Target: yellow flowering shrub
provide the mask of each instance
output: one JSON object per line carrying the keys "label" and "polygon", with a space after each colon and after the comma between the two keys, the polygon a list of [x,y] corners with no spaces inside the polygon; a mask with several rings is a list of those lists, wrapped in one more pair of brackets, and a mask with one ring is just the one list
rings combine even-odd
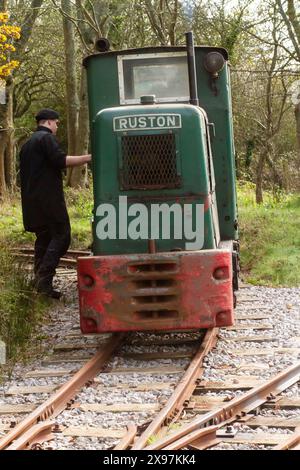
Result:
{"label": "yellow flowering shrub", "polygon": [[0,12],[0,80],[10,75],[13,69],[17,68],[20,62],[10,59],[10,53],[15,51],[15,47],[13,46],[12,41],[20,38],[20,27],[11,25],[8,24],[9,16],[6,12]]}

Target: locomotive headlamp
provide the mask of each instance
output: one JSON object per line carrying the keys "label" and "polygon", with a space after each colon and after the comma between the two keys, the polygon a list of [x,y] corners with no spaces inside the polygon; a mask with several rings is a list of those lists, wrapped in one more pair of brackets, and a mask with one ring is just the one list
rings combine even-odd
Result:
{"label": "locomotive headlamp", "polygon": [[95,46],[95,48],[100,52],[105,52],[109,51],[110,47],[110,44],[107,38],[100,38],[96,41]]}
{"label": "locomotive headlamp", "polygon": [[213,273],[213,277],[217,280],[225,280],[229,278],[229,272],[227,267],[226,266],[224,267],[220,267],[215,269]]}
{"label": "locomotive headlamp", "polygon": [[82,278],[83,283],[85,287],[91,287],[93,286],[95,282],[92,276],[88,275],[84,275]]}
{"label": "locomotive headlamp", "polygon": [[225,60],[222,54],[218,52],[211,52],[206,55],[206,56],[204,60],[204,66],[207,71],[214,77],[212,78],[216,78],[218,77],[218,73],[222,70],[225,64]]}

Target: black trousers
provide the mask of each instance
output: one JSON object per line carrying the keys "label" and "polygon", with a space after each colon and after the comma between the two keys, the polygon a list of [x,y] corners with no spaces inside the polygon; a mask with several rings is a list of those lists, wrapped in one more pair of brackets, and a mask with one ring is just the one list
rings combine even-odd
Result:
{"label": "black trousers", "polygon": [[35,246],[35,251],[34,270],[37,281],[47,284],[51,284],[61,257],[65,254],[69,247],[71,239],[71,229],[69,219],[62,223],[49,223],[49,225],[40,227],[35,230],[36,237]]}

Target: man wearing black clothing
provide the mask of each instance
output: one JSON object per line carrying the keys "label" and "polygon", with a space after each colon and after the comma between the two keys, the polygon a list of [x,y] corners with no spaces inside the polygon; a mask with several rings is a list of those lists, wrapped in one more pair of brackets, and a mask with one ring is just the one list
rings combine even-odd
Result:
{"label": "man wearing black clothing", "polygon": [[43,109],[36,115],[36,119],[38,127],[31,137],[23,146],[20,153],[20,169],[23,221],[25,230],[36,233],[34,270],[37,290],[53,298],[60,298],[60,292],[54,290],[52,284],[55,271],[60,259],[65,253],[69,247],[71,234],[69,217],[67,211],[63,191],[62,170],[68,166],[77,166],[91,161],[91,155],[67,156],[60,147],[55,135],[57,131],[59,115],[56,111],[49,109]]}

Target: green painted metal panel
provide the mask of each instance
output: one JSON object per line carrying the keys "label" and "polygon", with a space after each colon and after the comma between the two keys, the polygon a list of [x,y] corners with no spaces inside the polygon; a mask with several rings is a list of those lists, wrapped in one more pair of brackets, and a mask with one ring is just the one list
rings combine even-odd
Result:
{"label": "green painted metal panel", "polygon": [[[175,203],[180,204],[192,204],[196,211],[196,204],[206,204],[209,191],[207,168],[205,161],[205,140],[201,131],[205,126],[203,113],[199,109],[189,105],[174,105],[135,106],[107,109],[99,112],[93,124],[93,162],[94,196],[95,203],[93,228],[94,232],[94,245],[93,250],[95,254],[139,253],[148,252],[148,245],[146,240],[99,240],[96,233],[96,228],[100,218],[97,214],[98,205],[104,203],[113,204],[118,215],[119,195],[128,196],[128,205],[139,202],[144,204],[150,210],[150,205],[165,203],[170,206]],[[166,134],[165,130],[155,130],[123,132],[113,131],[113,119],[122,116],[165,115],[169,113],[175,113],[181,116],[182,125],[181,129],[172,129],[167,132],[175,133],[177,146],[177,160],[180,164],[181,187],[172,189],[120,190],[120,145],[119,141],[122,135],[153,135]],[[211,210],[205,211],[205,239],[204,248],[215,248]],[[157,251],[168,251],[176,249],[185,249],[185,244],[188,240],[184,236],[182,240],[157,240]],[[171,222],[171,234],[173,225]]]}
{"label": "green painted metal panel", "polygon": [[215,82],[217,92],[216,96],[211,86],[210,76],[203,67],[203,62],[205,54],[201,49],[196,49],[196,60],[198,91],[200,105],[204,108],[207,113],[209,121],[214,124],[215,130],[215,137],[211,134],[211,141],[216,183],[216,190],[219,218],[221,239],[224,240],[238,239],[237,224],[237,203],[235,179],[235,161],[234,138],[233,134],[230,77],[228,63],[220,73],[218,78]]}
{"label": "green painted metal panel", "polygon": [[[112,130],[111,118],[126,114],[141,114],[145,112],[145,108],[141,106],[119,107],[120,101],[117,59],[118,55],[143,53],[183,51],[182,47],[165,47],[161,48],[149,48],[99,54],[87,58],[84,63],[87,68],[89,101],[93,157],[95,204],[101,201],[114,201],[121,189],[118,182],[120,144]],[[219,48],[195,47],[196,58],[197,82],[200,105],[206,112],[209,120],[215,127],[215,137],[211,136],[220,232],[221,240],[238,239],[237,224],[237,207],[235,183],[235,169],[229,68],[227,61],[214,84],[217,94],[212,86],[211,80],[203,65],[204,58],[208,52],[218,51],[227,59],[226,51]],[[161,113],[180,109],[185,126],[184,131],[172,130],[176,135],[176,141],[179,148],[181,167],[184,184],[182,188],[145,191],[122,191],[122,193],[137,199],[156,197],[162,202],[165,197],[170,198],[169,203],[179,200],[185,201],[186,195],[207,194],[208,177],[204,159],[203,126],[195,117],[198,111],[192,114],[190,106],[166,105],[151,106],[152,112]],[[111,253],[122,248],[117,246],[116,242],[102,241],[97,250]],[[206,213],[207,220],[206,249],[213,244],[211,216]],[[146,242],[140,241],[140,247],[135,243],[127,246],[128,252],[146,251]],[[160,240],[159,249],[170,249],[165,240]],[[198,203],[203,201],[203,196],[199,196]]]}
{"label": "green painted metal panel", "polygon": [[88,92],[89,110],[90,122],[91,124],[100,110],[114,106],[119,106],[119,88],[117,64],[117,60],[116,56],[104,55],[98,56],[94,56],[94,58],[88,62],[89,65],[87,69]]}

